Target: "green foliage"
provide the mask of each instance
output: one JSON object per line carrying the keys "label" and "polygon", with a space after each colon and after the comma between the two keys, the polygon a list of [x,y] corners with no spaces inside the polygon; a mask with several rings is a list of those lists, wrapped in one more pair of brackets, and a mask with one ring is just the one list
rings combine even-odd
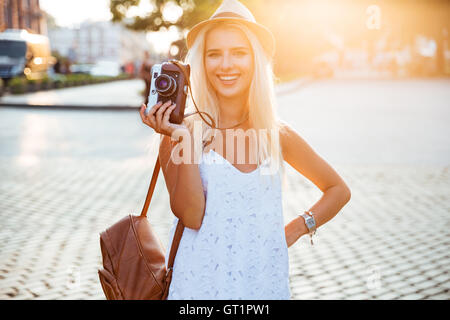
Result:
{"label": "green foliage", "polygon": [[[112,22],[121,22],[128,28],[135,30],[158,31],[162,28],[167,28],[171,26],[176,26],[182,29],[188,28],[201,21],[209,18],[222,1],[216,0],[110,0],[110,10],[112,14]],[[138,16],[129,21],[125,18],[128,11],[131,7],[139,5],[140,1],[147,1],[153,4],[155,8],[152,12],[149,12],[143,16]],[[183,14],[178,21],[174,22],[164,20],[163,14],[164,5],[172,1],[183,9]]]}
{"label": "green foliage", "polygon": [[73,74],[61,75],[56,79],[52,79],[48,77],[45,77],[39,80],[28,80],[24,77],[15,77],[9,81],[8,86],[12,94],[19,94],[24,93],[34,88],[42,90],[49,89],[54,89],[99,83],[118,80],[123,80],[131,78],[128,74],[123,73],[116,77],[100,76],[92,76],[88,74]]}
{"label": "green foliage", "polygon": [[24,77],[16,77],[12,78],[9,82],[9,86],[22,85],[24,85],[27,81],[28,80]]}
{"label": "green foliage", "polygon": [[8,85],[10,89],[11,93],[23,93],[26,91],[27,81],[25,77],[14,77],[9,81]]}
{"label": "green foliage", "polygon": [[42,78],[40,81],[43,85],[44,84],[50,83],[51,80],[47,77]]}

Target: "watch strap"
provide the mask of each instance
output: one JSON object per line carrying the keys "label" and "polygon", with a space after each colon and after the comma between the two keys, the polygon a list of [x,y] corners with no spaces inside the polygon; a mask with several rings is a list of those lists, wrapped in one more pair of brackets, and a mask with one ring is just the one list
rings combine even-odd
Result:
{"label": "watch strap", "polygon": [[[310,211],[306,211],[297,215],[301,216],[304,220],[305,224],[308,230],[308,233],[310,237],[311,245],[313,245],[313,242],[312,237],[316,232],[316,222],[314,216],[314,214]],[[311,215],[309,214],[307,213],[311,213]]]}

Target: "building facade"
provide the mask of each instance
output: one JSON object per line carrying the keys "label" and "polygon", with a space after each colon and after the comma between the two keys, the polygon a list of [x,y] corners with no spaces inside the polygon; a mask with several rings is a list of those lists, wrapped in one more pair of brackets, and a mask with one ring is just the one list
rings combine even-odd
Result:
{"label": "building facade", "polygon": [[81,23],[79,27],[74,29],[65,27],[49,28],[48,35],[51,45],[53,51],[57,51],[60,55],[67,57],[73,62],[82,63],[95,63],[101,60],[115,61],[122,65],[132,61],[141,59],[144,51],[153,51],[151,45],[147,40],[144,32],[137,32],[129,30],[122,26],[108,21],[88,21]]}
{"label": "building facade", "polygon": [[47,35],[46,21],[45,17],[40,8],[39,0],[0,0],[0,32],[6,29],[25,29],[29,32],[33,33]]}

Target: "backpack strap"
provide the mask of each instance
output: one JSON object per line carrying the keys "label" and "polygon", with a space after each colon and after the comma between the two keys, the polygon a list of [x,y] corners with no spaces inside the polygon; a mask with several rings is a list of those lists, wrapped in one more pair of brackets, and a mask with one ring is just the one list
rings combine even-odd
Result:
{"label": "backpack strap", "polygon": [[148,208],[154,191],[158,176],[159,175],[160,167],[159,155],[158,154],[157,158],[152,177],[148,192],[146,198],[140,217],[146,217],[147,215]]}
{"label": "backpack strap", "polygon": [[[179,219],[176,229],[175,233],[173,238],[168,260],[167,273],[171,275],[173,265],[180,241],[184,230],[184,226]],[[149,206],[155,187],[160,170],[160,166],[159,155],[158,155],[154,169],[151,181],[145,202],[141,213],[141,217],[147,217],[147,213]]]}

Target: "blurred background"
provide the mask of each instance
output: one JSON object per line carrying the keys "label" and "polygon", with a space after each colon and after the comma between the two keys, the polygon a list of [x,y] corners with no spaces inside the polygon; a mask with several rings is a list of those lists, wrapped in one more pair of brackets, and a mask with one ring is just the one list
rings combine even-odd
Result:
{"label": "blurred background", "polygon": [[[446,0],[379,0],[375,1],[363,0],[319,0],[315,1],[303,0],[268,1],[244,0],[259,22],[269,27],[276,36],[277,52],[274,63],[276,75],[282,80],[290,80],[302,76],[328,78],[348,76],[396,78],[449,76],[450,72],[450,53],[449,42],[450,20],[450,2]],[[2,0],[0,4],[1,30],[0,75],[3,80],[25,76],[29,79],[55,78],[58,74],[83,74],[114,77],[120,74],[136,77],[148,50],[150,64],[171,58],[182,59],[186,52],[184,40],[187,30],[196,23],[209,17],[221,1],[207,0],[153,1],[149,0],[128,0],[64,1],[47,0],[35,1]],[[26,53],[22,40],[28,38]]]}
{"label": "blurred background", "polygon": [[[450,161],[450,0],[242,0],[259,22],[265,25],[274,33],[277,45],[274,66],[279,117],[292,125],[311,146],[336,169],[352,190],[352,199],[333,220],[320,228],[313,248],[304,238],[289,249],[292,299],[449,299]],[[157,154],[155,146],[159,136],[142,123],[137,110],[148,95],[150,66],[173,58],[182,59],[186,53],[185,36],[191,26],[210,17],[222,1],[207,0],[0,0],[0,299],[104,299],[96,271],[101,265],[99,233],[128,213],[139,213],[143,204]],[[287,166],[287,186],[283,194],[284,216],[286,223],[322,197],[320,190],[291,167]],[[160,174],[150,209],[150,219],[165,245],[173,218],[164,181]]]}

